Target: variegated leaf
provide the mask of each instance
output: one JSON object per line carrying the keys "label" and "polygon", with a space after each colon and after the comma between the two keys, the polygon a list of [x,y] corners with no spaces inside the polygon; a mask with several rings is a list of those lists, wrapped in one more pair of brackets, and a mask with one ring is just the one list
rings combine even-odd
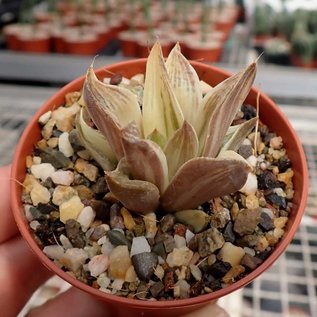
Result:
{"label": "variegated leaf", "polygon": [[201,121],[201,126],[199,134],[200,150],[201,156],[215,157],[219,151],[226,133],[232,122],[239,108],[248,95],[254,80],[256,73],[256,63],[253,63],[241,72],[230,77],[213,88],[203,99],[204,117]]}
{"label": "variegated leaf", "polygon": [[166,66],[172,88],[184,115],[184,120],[186,120],[195,128],[196,132],[200,124],[196,121],[199,117],[199,112],[202,111],[201,104],[202,98],[202,94],[201,85],[197,73],[185,57],[182,55],[179,44],[177,43],[170,53],[166,61]]}
{"label": "variegated leaf", "polygon": [[[253,118],[241,124],[234,126],[230,127],[228,131],[229,133],[226,134],[222,147],[220,151],[225,151],[230,150],[237,151],[243,141],[250,133],[255,126],[257,119],[258,118]],[[232,128],[232,133],[230,133],[230,128]]]}
{"label": "variegated leaf", "polygon": [[113,194],[127,209],[145,214],[152,212],[156,210],[159,204],[159,198],[160,196],[158,188],[153,184],[149,182],[145,181],[137,180],[133,180],[129,179],[129,175],[128,170],[126,163],[123,158],[119,163],[117,169],[110,172],[106,172],[106,178],[107,184],[110,190]]}
{"label": "variegated leaf", "polygon": [[115,156],[109,144],[102,134],[99,131],[92,128],[87,124],[84,118],[84,110],[85,109],[81,108],[80,113],[76,117],[76,128],[78,132],[80,139],[82,143],[92,156],[100,165],[104,170],[112,170],[115,168],[117,161]]}
{"label": "variegated leaf", "polygon": [[177,130],[168,142],[164,150],[165,155],[166,155],[169,173],[169,180],[173,177],[177,171],[184,163],[197,156],[198,152],[198,139],[195,131],[191,124],[186,121],[185,120],[181,128]]}
{"label": "variegated leaf", "polygon": [[164,191],[168,183],[168,169],[166,157],[162,149],[155,143],[149,140],[142,139],[136,136],[127,129],[123,129],[122,134],[122,142],[126,161],[129,169],[134,179],[142,180],[150,182],[157,186],[162,193]]}
{"label": "variegated leaf", "polygon": [[171,86],[168,76],[160,45],[157,41],[151,50],[151,51],[147,61],[146,70],[143,99],[143,104],[142,108],[143,114],[143,125],[145,138],[147,137],[156,129],[164,138],[168,139],[183,123],[183,115],[181,109]]}
{"label": "variegated leaf", "polygon": [[159,131],[155,129],[148,137],[148,139],[154,142],[160,146],[162,148],[164,148],[166,143],[166,138],[162,137],[164,136],[162,135],[158,132]]}
{"label": "variegated leaf", "polygon": [[161,198],[161,205],[164,210],[172,212],[181,210],[197,208],[201,204],[213,198],[232,193],[240,189],[246,181],[249,168],[244,162],[237,160],[221,160],[204,157],[199,157],[191,160],[184,164],[178,171],[171,181]]}

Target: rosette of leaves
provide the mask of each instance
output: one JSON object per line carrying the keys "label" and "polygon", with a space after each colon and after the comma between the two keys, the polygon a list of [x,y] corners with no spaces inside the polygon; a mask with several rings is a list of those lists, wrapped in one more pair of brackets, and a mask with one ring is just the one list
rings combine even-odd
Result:
{"label": "rosette of leaves", "polygon": [[[255,124],[255,118],[235,126],[231,126],[232,122],[249,92],[255,77],[256,63],[252,64],[244,70],[232,76],[211,89],[207,94],[203,96],[198,76],[194,69],[181,53],[179,45],[175,46],[165,61],[162,55],[160,44],[156,43],[153,47],[147,61],[144,86],[141,104],[137,101],[139,96],[133,89],[103,83],[96,77],[92,65],[88,70],[83,89],[84,105],[77,120],[77,126],[82,142],[105,171],[106,179],[109,189],[127,209],[145,214],[159,209],[168,212],[194,209],[210,199],[235,192],[245,184],[250,168],[247,162],[236,152],[242,141],[250,132]],[[98,130],[92,128],[89,122],[91,118]]]}

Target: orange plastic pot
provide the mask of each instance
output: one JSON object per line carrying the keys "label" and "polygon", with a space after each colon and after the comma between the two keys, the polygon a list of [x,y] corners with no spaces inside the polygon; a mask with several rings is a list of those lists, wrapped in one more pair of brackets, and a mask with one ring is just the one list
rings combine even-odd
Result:
{"label": "orange plastic pot", "polygon": [[[25,160],[27,155],[31,155],[34,144],[41,138],[38,122],[40,115],[63,104],[65,93],[81,90],[85,77],[80,77],[64,87],[47,101],[36,114],[26,128],[18,144],[12,167],[12,179],[19,181],[11,183],[11,206],[16,221],[22,235],[34,252],[46,267],[74,286],[108,303],[115,313],[119,313],[123,316],[136,317],[175,317],[195,310],[215,300],[245,286],[270,267],[284,251],[293,238],[303,215],[308,192],[308,173],[305,156],[301,143],[286,117],[271,99],[261,93],[260,98],[260,117],[262,121],[283,138],[284,145],[293,164],[295,193],[293,201],[293,206],[283,239],[277,245],[269,257],[258,267],[252,272],[240,280],[225,288],[211,293],[193,298],[170,301],[143,301],[125,298],[105,293],[91,287],[77,280],[55,265],[42,251],[34,240],[25,215],[21,200],[22,188],[18,182],[23,182],[26,174]],[[96,73],[100,79],[111,73],[119,73],[128,78],[138,73],[145,73],[146,59],[140,59],[123,62],[99,69]],[[214,86],[228,77],[227,73],[212,66],[197,62],[191,62],[201,79]],[[246,101],[252,105],[256,105],[257,89],[252,89]]]}

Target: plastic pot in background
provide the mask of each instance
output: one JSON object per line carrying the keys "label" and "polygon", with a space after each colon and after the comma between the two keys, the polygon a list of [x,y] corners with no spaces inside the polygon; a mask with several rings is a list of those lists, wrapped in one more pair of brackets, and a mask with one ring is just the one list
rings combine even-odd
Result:
{"label": "plastic pot in background", "polygon": [[[284,236],[266,260],[252,272],[236,282],[223,289],[204,295],[192,298],[168,301],[143,301],[121,297],[104,293],[77,280],[57,266],[44,254],[33,238],[32,233],[25,215],[21,199],[22,189],[18,182],[23,182],[26,174],[25,157],[31,154],[35,143],[41,139],[40,130],[38,119],[42,114],[64,103],[64,97],[66,93],[81,90],[84,80],[84,76],[70,83],[50,98],[35,115],[26,128],[18,144],[13,163],[11,178],[18,181],[11,182],[11,206],[16,221],[22,235],[34,252],[46,267],[74,286],[108,303],[114,313],[120,313],[125,316],[136,317],[175,317],[195,310],[206,304],[245,286],[266,270],[275,262],[292,240],[301,220],[304,210],[308,193],[308,172],[304,153],[301,143],[286,117],[271,99],[263,94],[260,95],[260,117],[261,121],[283,138],[283,143],[291,160],[294,173],[293,183],[295,192],[293,200],[293,207],[286,227]],[[110,73],[119,73],[128,78],[136,74],[145,72],[146,59],[140,59],[123,62],[99,69],[96,73],[101,80]],[[196,70],[200,79],[213,86],[227,78],[227,73],[212,66],[197,62],[191,62]],[[258,91],[253,88],[245,101],[255,107]]]}

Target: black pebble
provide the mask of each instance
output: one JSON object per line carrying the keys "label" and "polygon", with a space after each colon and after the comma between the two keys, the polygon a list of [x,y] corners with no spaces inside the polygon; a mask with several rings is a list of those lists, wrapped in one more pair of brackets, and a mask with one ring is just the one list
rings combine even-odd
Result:
{"label": "black pebble", "polygon": [[272,218],[265,212],[262,212],[261,215],[261,220],[259,224],[259,225],[262,229],[266,231],[273,230],[275,228],[274,225]]}
{"label": "black pebble", "polygon": [[224,262],[220,261],[215,263],[208,268],[208,272],[215,278],[218,279],[223,277],[231,268],[232,267],[230,263],[226,262]]}
{"label": "black pebble", "polygon": [[275,188],[280,186],[279,182],[278,181],[273,173],[267,170],[265,171],[262,172],[264,173],[259,174],[257,177],[259,189],[270,189]]}

